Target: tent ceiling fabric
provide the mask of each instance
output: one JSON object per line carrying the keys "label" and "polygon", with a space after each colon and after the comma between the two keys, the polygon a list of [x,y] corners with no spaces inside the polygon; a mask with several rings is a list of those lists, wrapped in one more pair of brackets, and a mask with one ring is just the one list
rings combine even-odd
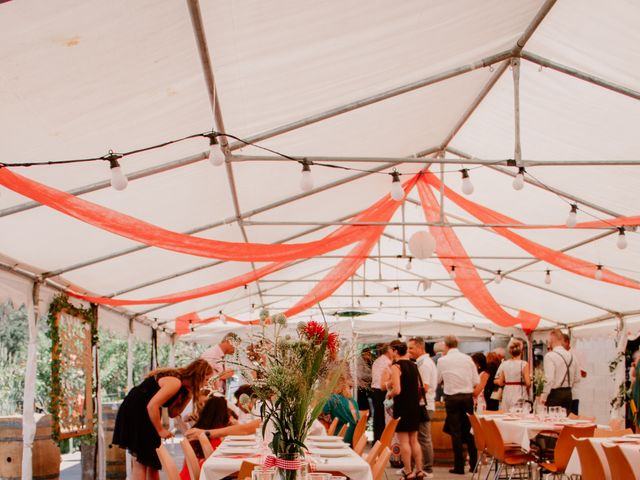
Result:
{"label": "tent ceiling fabric", "polygon": [[[200,5],[222,116],[228,133],[249,138],[295,124],[284,133],[260,140],[259,144],[291,155],[396,158],[395,167],[403,174],[415,173],[426,165],[400,161],[428,149],[448,148],[447,159],[464,154],[492,161],[514,157],[514,86],[510,69],[505,69],[485,97],[480,97],[501,64],[455,74],[454,70],[513,49],[525,31],[533,32],[523,51],[634,91],[640,91],[640,7],[633,2],[468,0],[389,3],[376,0],[310,2],[253,0],[240,2],[209,1]],[[138,0],[134,1],[27,0],[0,4],[0,132],[0,162],[29,162],[91,157],[135,149],[210,130],[215,124],[187,2]],[[339,164],[380,173],[349,171],[311,166],[317,193],[302,195],[299,188],[300,165],[293,162],[231,161],[232,183],[226,170],[202,160],[131,181],[124,192],[99,187],[82,198],[168,229],[224,241],[244,242],[243,229],[251,243],[304,242],[319,239],[338,227],[330,225],[365,209],[389,191],[391,163],[347,161]],[[0,249],[4,265],[39,274],[61,271],[49,281],[99,295],[148,298],[190,289],[251,271],[251,263],[220,262],[144,246],[77,221],[43,206],[11,214],[9,210],[29,200],[3,188],[0,200]],[[430,317],[429,330],[446,332],[451,322],[480,336],[506,332],[482,317],[460,293],[437,258],[413,262],[409,271],[402,241],[425,226],[416,191],[411,193],[403,211],[397,211],[368,261],[322,305],[328,313],[349,308],[367,309],[373,315],[339,322],[346,336],[352,327],[366,334],[396,332],[404,321],[407,332],[418,332]],[[639,160],[637,136],[640,101],[525,59],[520,66],[521,141],[525,160]],[[552,284],[544,284],[545,265],[505,239],[482,227],[456,226],[455,231],[496,301],[512,315],[523,309],[542,315],[541,327],[578,324],[599,317],[640,310],[637,292],[552,269]],[[297,262],[245,288],[171,305],[142,305],[120,310],[173,328],[176,316],[195,311],[204,319],[222,311],[243,320],[256,318],[251,306],[265,305],[279,312],[295,304],[351,248],[345,248],[316,258]],[[640,213],[639,166],[553,166],[527,168],[531,178],[578,199],[580,221]],[[471,200],[528,224],[563,224],[570,201],[532,183],[515,192],[511,177],[487,166],[470,170],[475,189]],[[616,249],[615,231],[551,229],[518,231],[523,236],[640,281],[640,234],[628,231],[628,249]],[[21,174],[55,188],[68,191],[110,179],[106,162],[18,169]],[[122,159],[123,171],[128,174],[207,152],[208,140],[197,138]],[[372,103],[362,100],[449,71],[447,79]],[[445,198],[444,209],[450,222],[478,224],[470,215]],[[185,339],[208,339],[230,328],[218,322],[203,326]],[[460,193],[459,165],[445,165],[445,184]],[[233,154],[264,155],[263,151],[246,146]],[[431,289],[423,293],[418,283],[425,277],[434,280]],[[493,279],[497,269],[509,274],[498,286]],[[319,316],[316,307],[300,316]],[[246,224],[232,221],[239,212]]]}

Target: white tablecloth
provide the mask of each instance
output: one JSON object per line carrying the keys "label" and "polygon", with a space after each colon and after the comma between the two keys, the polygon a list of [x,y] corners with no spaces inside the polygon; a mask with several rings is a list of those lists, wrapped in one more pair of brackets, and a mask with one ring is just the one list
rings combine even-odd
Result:
{"label": "white tablecloth", "polygon": [[[640,444],[630,444],[618,443],[621,449],[629,461],[635,474],[635,478],[640,479]],[[623,436],[618,438],[592,438],[588,440],[594,445],[595,449],[599,456],[605,470],[606,480],[611,480],[611,475],[608,466],[608,464],[604,450],[601,445],[604,443],[614,443],[614,441],[624,439]],[[581,466],[578,453],[575,448],[565,471],[567,475],[581,475]]]}
{"label": "white tablecloth", "polygon": [[486,418],[493,418],[500,432],[505,443],[514,443],[520,445],[523,451],[528,452],[530,449],[530,441],[543,430],[552,431],[559,431],[564,427],[552,423],[529,420],[511,420],[504,418],[498,418],[490,416]]}
{"label": "white tablecloth", "polygon": [[[324,459],[313,455],[309,458],[315,463],[316,471],[342,472],[347,476],[354,480],[372,480],[371,470],[367,462],[350,449],[348,449],[349,455],[344,457],[332,458]],[[238,472],[243,461],[247,461],[260,464],[263,457],[258,453],[251,457],[247,456],[240,458],[238,456],[226,457],[221,454],[220,449],[224,444],[224,441],[219,448],[203,463],[199,480],[219,480],[227,476]]]}

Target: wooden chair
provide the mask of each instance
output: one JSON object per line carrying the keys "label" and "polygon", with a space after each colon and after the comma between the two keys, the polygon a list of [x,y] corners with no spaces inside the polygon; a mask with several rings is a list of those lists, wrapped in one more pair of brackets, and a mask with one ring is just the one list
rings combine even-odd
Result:
{"label": "wooden chair", "polygon": [[[485,459],[489,456],[486,447],[486,440],[482,426],[478,418],[472,414],[467,414],[473,430],[474,441],[478,454],[478,459],[475,467],[471,474],[473,479],[477,473],[478,480],[480,478],[482,465]],[[490,471],[493,463],[493,458],[488,470]]]}
{"label": "wooden chair", "polygon": [[337,435],[338,436],[344,439],[345,436],[347,431],[348,431],[349,425],[348,423],[347,423],[343,425],[343,426],[340,430]]}
{"label": "wooden chair", "polygon": [[628,459],[618,445],[604,443],[602,447],[605,453],[611,473],[611,478],[617,480],[632,480],[636,479],[634,472]]}
{"label": "wooden chair", "polygon": [[365,459],[372,469],[375,464],[375,462],[377,459],[381,450],[381,442],[377,440],[366,456]]}
{"label": "wooden chair", "polygon": [[535,461],[535,457],[529,454],[519,451],[517,452],[510,450],[506,447],[499,429],[493,420],[484,418],[480,419],[485,436],[487,448],[489,452],[494,458],[497,463],[495,478],[500,478],[500,474],[504,466],[511,467],[511,473],[509,478],[512,478],[516,467],[529,467],[528,476],[531,479],[531,474],[530,463]]}
{"label": "wooden chair", "polygon": [[389,461],[391,455],[391,451],[387,446],[380,454],[377,459],[375,463],[371,469],[372,473],[372,480],[381,480],[382,476]]}
{"label": "wooden chair", "polygon": [[364,449],[367,443],[367,439],[366,435],[361,435],[360,439],[358,441],[354,446],[353,449],[355,453],[362,457],[363,455]]}
{"label": "wooden chair", "polygon": [[586,438],[580,439],[576,438],[575,441],[581,467],[581,474],[582,480],[601,480],[606,478],[605,467],[601,461],[598,454],[590,440]]}
{"label": "wooden chair", "polygon": [[386,425],[380,438],[381,448],[383,449],[386,447],[391,448],[391,443],[393,439],[394,434],[401,417],[396,418],[398,419],[393,419]]}
{"label": "wooden chair", "polygon": [[629,428],[621,430],[611,430],[596,428],[594,432],[594,437],[598,438],[602,438],[619,437],[631,434],[633,433],[633,429]]}
{"label": "wooden chair", "polygon": [[624,419],[614,418],[613,418],[609,420],[608,424],[611,430],[616,431],[624,430],[625,428],[624,423]]}
{"label": "wooden chair", "polygon": [[504,412],[506,411],[500,410],[495,410],[493,411],[489,410],[485,410],[483,413],[483,415],[498,415],[506,413]]}
{"label": "wooden chair", "polygon": [[365,436],[367,423],[368,419],[368,411],[363,413],[356,425],[354,429],[352,440],[352,445],[356,445],[360,439],[361,436]]}
{"label": "wooden chair", "polygon": [[198,436],[198,440],[200,444],[205,459],[207,459],[214,451],[213,447],[211,445],[210,439],[206,436],[204,432],[201,432]]}
{"label": "wooden chair", "polygon": [[156,450],[162,466],[162,470],[164,471],[166,475],[168,480],[180,480],[179,472],[176,465],[174,460],[166,448],[162,443]]}
{"label": "wooden chair", "polygon": [[546,470],[552,474],[554,478],[559,475],[564,476],[564,472],[575,447],[575,438],[586,438],[593,437],[595,425],[577,426],[579,425],[567,425],[561,431],[554,449],[553,463],[547,462],[543,462],[539,463],[540,467]]}
{"label": "wooden chair", "polygon": [[239,472],[237,476],[237,480],[247,480],[247,479],[251,480],[253,470],[259,465],[247,461],[243,461],[240,468]]}
{"label": "wooden chair", "polygon": [[183,450],[185,462],[187,466],[191,480],[199,480],[200,474],[200,464],[196,455],[188,439],[183,439],[180,443],[182,450]]}
{"label": "wooden chair", "polygon": [[569,419],[578,420],[587,420],[591,422],[595,422],[596,418],[592,416],[588,416],[576,415],[572,413],[570,413],[568,417]]}
{"label": "wooden chair", "polygon": [[334,435],[338,424],[338,417],[334,418],[327,430],[327,435],[331,436]]}

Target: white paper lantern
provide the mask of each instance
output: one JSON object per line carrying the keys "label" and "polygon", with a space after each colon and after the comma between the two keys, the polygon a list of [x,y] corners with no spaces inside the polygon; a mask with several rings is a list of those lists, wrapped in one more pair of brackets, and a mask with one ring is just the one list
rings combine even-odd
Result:
{"label": "white paper lantern", "polygon": [[436,242],[434,237],[427,231],[419,231],[412,235],[409,240],[409,248],[412,256],[418,259],[424,259],[432,256],[436,247]]}

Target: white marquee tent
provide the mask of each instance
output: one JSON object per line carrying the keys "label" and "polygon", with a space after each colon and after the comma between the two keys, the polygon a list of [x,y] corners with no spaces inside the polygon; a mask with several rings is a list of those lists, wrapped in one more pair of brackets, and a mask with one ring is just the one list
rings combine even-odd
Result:
{"label": "white marquee tent", "polygon": [[[300,164],[232,140],[224,168],[208,163],[208,139],[199,137],[120,159],[130,182],[126,191],[110,189],[108,163],[98,162],[11,169],[29,178],[172,231],[232,242],[303,242],[319,239],[389,192],[391,169],[413,174],[428,165],[455,192],[461,192],[460,168],[468,167],[476,191],[468,198],[529,225],[563,225],[572,202],[577,204],[579,222],[640,214],[638,126],[640,118],[640,4],[630,0],[597,0],[375,1],[132,1],[24,0],[0,3],[0,163],[23,163],[94,157],[137,149],[215,129],[297,158],[347,167],[351,170],[312,166],[314,189],[300,192]],[[261,263],[219,261],[146,246],[78,221],[1,187],[0,208],[2,287],[23,282],[23,296],[41,278],[40,311],[54,292],[71,286],[81,292],[121,298],[148,298],[186,290],[249,272]],[[325,312],[366,311],[371,315],[337,322],[347,332],[393,334],[400,330],[438,335],[456,328],[475,337],[509,332],[483,317],[463,295],[438,259],[414,260],[408,270],[404,240],[427,226],[414,190],[386,228],[379,245],[356,275],[322,303]],[[541,315],[540,330],[560,326],[607,336],[622,324],[634,337],[639,329],[640,296],[636,290],[576,275],[538,260],[444,198],[444,212],[495,300],[514,316],[520,308]],[[289,308],[350,250],[346,248],[296,263],[245,287],[171,305],[144,305],[100,310],[101,326],[126,332],[131,317],[144,329],[156,324],[171,335],[176,317],[194,311],[204,319],[222,312],[244,320],[255,318],[252,308],[264,305],[276,312]],[[550,228],[517,231],[524,237],[640,281],[640,238],[632,225],[626,229],[627,249],[616,248],[617,227],[584,229]],[[217,322],[197,327],[185,340],[205,341],[237,326]],[[520,192],[513,189],[514,158],[527,169],[526,184]],[[418,288],[424,277],[434,282],[426,293]],[[498,269],[505,275],[501,283],[494,281]],[[545,270],[551,271],[552,283],[545,283]],[[315,308],[300,317],[319,315]],[[521,158],[513,149],[521,143]]]}

